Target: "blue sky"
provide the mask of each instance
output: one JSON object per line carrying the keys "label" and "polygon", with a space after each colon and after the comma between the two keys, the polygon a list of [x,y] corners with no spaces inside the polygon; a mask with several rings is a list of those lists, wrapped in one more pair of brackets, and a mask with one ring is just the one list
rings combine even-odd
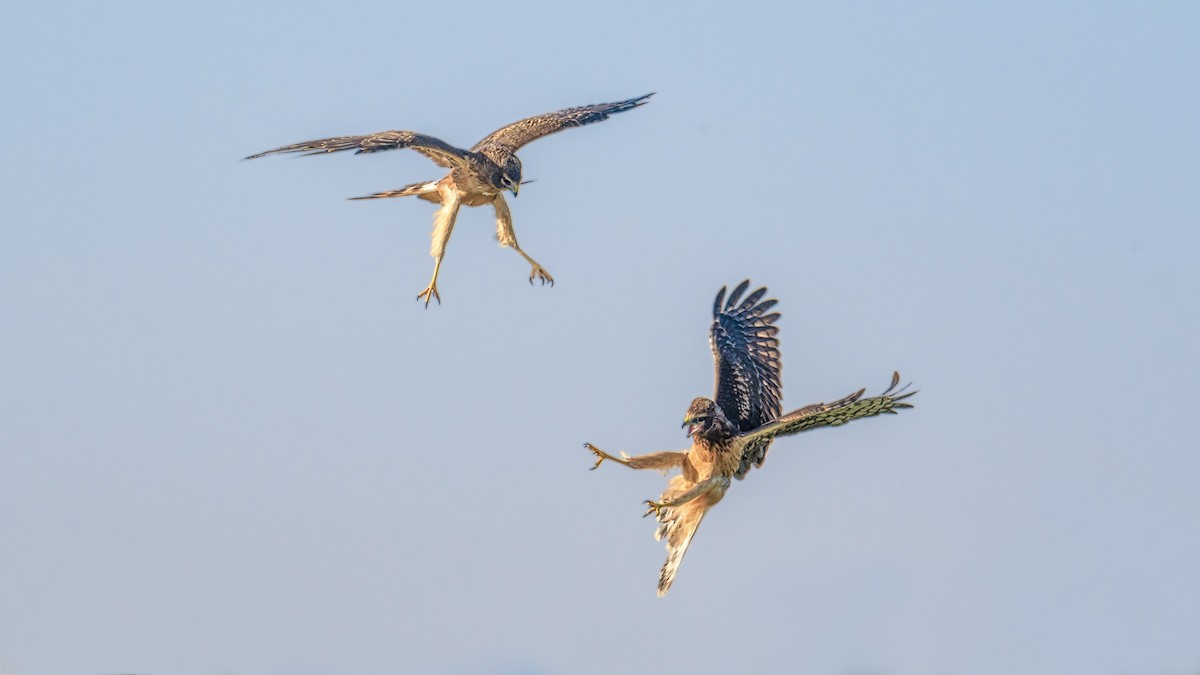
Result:
{"label": "blue sky", "polygon": [[[889,3],[496,5],[468,1],[439,6],[354,2],[320,5],[8,3],[0,12],[5,149],[0,169],[0,671],[4,675],[430,673],[1200,673],[1200,495],[1190,393],[1199,376],[1200,186],[1200,11],[1193,3]],[[664,552],[639,504],[663,488],[660,475],[592,465],[581,443],[634,453],[685,447],[679,421],[688,401],[713,389],[706,330],[715,291],[748,277],[780,299],[785,408],[884,386],[894,368],[921,390],[911,412],[787,439],[707,517],[667,598],[653,593]],[[251,152],[322,136],[411,128],[463,146],[522,116],[658,91],[647,107],[539,141],[520,152],[530,184],[511,203],[520,244],[556,277],[554,288],[529,287],[525,262],[495,244],[490,209],[463,209],[441,271],[442,306],[425,310],[413,299],[429,279],[430,203],[343,199],[442,175],[418,153],[238,161]]]}

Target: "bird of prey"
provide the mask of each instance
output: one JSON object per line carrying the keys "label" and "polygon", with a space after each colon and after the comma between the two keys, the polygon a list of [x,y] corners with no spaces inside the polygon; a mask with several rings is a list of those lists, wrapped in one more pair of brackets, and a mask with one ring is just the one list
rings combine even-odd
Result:
{"label": "bird of prey", "polygon": [[683,557],[704,515],[723,498],[733,478],[743,479],[752,466],[761,466],[774,438],[826,426],[838,426],[851,421],[913,407],[903,400],[917,392],[905,392],[909,385],[899,388],[900,374],[894,373],[889,387],[878,396],[863,398],[865,388],[830,403],[815,403],[783,415],[781,404],[781,364],[776,324],[780,313],[765,313],[777,303],[776,299],[761,300],[768,291],[764,286],[741,299],[751,282],[744,280],[725,300],[727,288],[721,287],[714,304],[709,338],[716,365],[716,399],[696,398],[688,408],[683,423],[693,444],[686,450],[616,457],[586,442],[585,447],[596,455],[595,470],[606,458],[634,469],[656,469],[665,473],[677,467],[683,471],[672,478],[659,499],[644,502],[660,523],[654,538],[666,539],[668,555],[658,582],[659,597],[669,590]]}
{"label": "bird of prey", "polygon": [[607,119],[611,115],[643,106],[654,93],[622,101],[569,108],[520,120],[496,130],[467,150],[456,147],[434,137],[411,131],[388,131],[362,136],[344,136],[296,143],[255,154],[245,159],[252,159],[273,154],[299,153],[307,156],[354,149],[356,154],[410,148],[424,155],[440,166],[451,170],[443,179],[412,184],[393,190],[352,198],[356,200],[411,196],[441,204],[434,221],[431,250],[435,263],[431,282],[416,298],[424,300],[427,308],[431,299],[441,300],[437,288],[438,272],[460,207],[493,204],[497,222],[497,237],[501,245],[511,247],[531,265],[530,284],[536,277],[543,284],[555,282],[550,274],[520,248],[516,239],[510,210],[503,196],[506,190],[517,196],[522,180],[522,163],[515,153],[523,146],[539,138],[566,128],[582,126]]}

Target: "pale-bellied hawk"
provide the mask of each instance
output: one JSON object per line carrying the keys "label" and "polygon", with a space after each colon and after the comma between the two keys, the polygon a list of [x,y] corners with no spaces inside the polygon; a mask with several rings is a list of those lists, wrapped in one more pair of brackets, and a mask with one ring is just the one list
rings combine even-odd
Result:
{"label": "pale-bellied hawk", "polygon": [[440,180],[424,182],[352,199],[368,199],[413,196],[443,205],[436,215],[432,235],[431,255],[436,260],[433,275],[428,287],[416,297],[424,300],[427,308],[431,299],[441,300],[437,288],[438,272],[460,207],[493,204],[497,221],[497,237],[501,245],[511,247],[532,265],[530,284],[536,277],[544,284],[553,282],[551,275],[519,247],[513,227],[511,213],[502,193],[507,189],[517,196],[522,180],[522,165],[515,152],[531,141],[566,128],[582,126],[607,119],[610,115],[633,109],[647,103],[653,93],[623,101],[576,107],[527,118],[508,125],[490,134],[468,150],[455,147],[436,138],[411,131],[387,131],[364,136],[335,137],[293,144],[251,155],[246,160],[273,154],[296,153],[307,155],[353,150],[357,153],[410,148],[426,156],[451,172]]}
{"label": "pale-bellied hawk", "polygon": [[733,478],[743,479],[752,466],[761,466],[774,438],[826,426],[837,426],[854,420],[913,407],[903,400],[917,392],[904,393],[908,386],[898,388],[900,374],[894,373],[889,387],[878,396],[863,398],[865,388],[830,403],[816,403],[782,415],[780,374],[781,364],[775,323],[781,314],[765,313],[777,303],[775,299],[762,300],[768,289],[761,288],[741,299],[750,284],[748,279],[737,286],[725,301],[726,287],[721,288],[714,302],[710,341],[716,364],[716,399],[697,398],[690,404],[683,422],[693,443],[689,449],[618,458],[588,443],[584,446],[597,456],[594,470],[607,458],[635,469],[668,470],[679,467],[683,473],[673,477],[657,502],[648,500],[648,515],[654,512],[660,524],[655,539],[666,538],[668,556],[659,576],[658,595],[663,596],[670,588],[682,559],[705,513],[722,499]]}

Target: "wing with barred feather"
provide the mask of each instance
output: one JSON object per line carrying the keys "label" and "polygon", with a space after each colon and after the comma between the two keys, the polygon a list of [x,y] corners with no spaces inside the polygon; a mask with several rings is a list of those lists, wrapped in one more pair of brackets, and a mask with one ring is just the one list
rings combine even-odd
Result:
{"label": "wing with barred feather", "polygon": [[[898,414],[899,409],[912,408],[913,404],[903,401],[918,392],[904,392],[910,385],[897,388],[901,378],[896,371],[888,388],[878,396],[863,398],[864,389],[831,403],[813,404],[787,414],[740,436],[746,448],[765,442],[769,442],[778,436],[794,434],[825,426],[838,426],[857,419],[884,414]],[[747,465],[744,457],[742,465]]]}
{"label": "wing with barred feather", "polygon": [[[721,288],[714,302],[710,341],[715,360],[716,388],[714,400],[730,420],[743,432],[748,432],[781,416],[781,364],[776,323],[781,314],[765,313],[777,303],[775,299],[761,300],[768,291],[764,286],[741,298],[750,285],[749,279],[736,286],[726,301],[726,287]],[[761,466],[770,443],[768,438],[762,442],[747,447],[743,454],[742,466],[736,476],[741,479],[751,464]]]}
{"label": "wing with barred feather", "polygon": [[385,131],[369,135],[337,137],[307,141],[269,150],[246,157],[245,159],[253,159],[273,154],[285,154],[298,153],[305,156],[351,150],[357,154],[407,148],[412,149],[428,157],[440,166],[447,168],[468,168],[475,154],[451,145],[434,137],[410,131]]}
{"label": "wing with barred feather", "polygon": [[650,93],[642,96],[617,102],[597,104],[570,108],[535,116],[520,120],[495,131],[477,143],[471,150],[479,151],[488,146],[499,146],[513,152],[536,139],[556,132],[566,128],[581,126],[605,120],[611,115],[630,110],[645,104],[654,93]]}

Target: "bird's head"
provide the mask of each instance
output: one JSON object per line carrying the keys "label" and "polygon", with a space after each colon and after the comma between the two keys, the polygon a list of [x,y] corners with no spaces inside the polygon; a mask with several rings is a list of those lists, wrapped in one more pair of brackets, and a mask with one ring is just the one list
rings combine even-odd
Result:
{"label": "bird's head", "polygon": [[719,406],[712,400],[701,397],[693,400],[689,406],[684,418],[682,427],[687,428],[687,435],[691,437],[699,436],[704,437],[725,433],[730,425]]}
{"label": "bird's head", "polygon": [[519,189],[522,182],[522,168],[520,160],[514,155],[509,155],[500,170],[498,177],[498,187],[502,190],[508,190],[512,192],[514,197],[518,195]]}

